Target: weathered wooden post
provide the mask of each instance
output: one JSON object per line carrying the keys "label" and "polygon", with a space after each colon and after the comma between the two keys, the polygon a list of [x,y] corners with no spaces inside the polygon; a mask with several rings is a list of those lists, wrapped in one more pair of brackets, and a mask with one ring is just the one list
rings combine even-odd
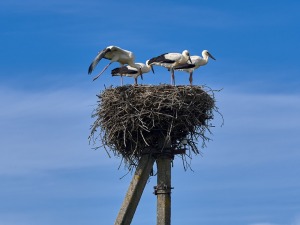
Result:
{"label": "weathered wooden post", "polygon": [[154,194],[157,195],[157,225],[171,225],[171,188],[172,190],[171,183],[171,164],[174,156],[171,149],[171,145],[169,139],[165,140],[161,140],[160,148],[162,148],[156,156],[157,172],[157,186],[154,187]]}
{"label": "weathered wooden post", "polygon": [[171,161],[172,159],[168,156],[162,156],[164,157],[160,157],[156,160],[157,166],[157,185],[155,188],[155,193],[157,196],[157,225],[170,225],[171,223],[171,188],[172,190],[171,183]]}
{"label": "weathered wooden post", "polygon": [[122,205],[114,225],[130,225],[131,222],[139,202],[146,184],[154,164],[155,159],[150,155],[143,155],[136,169],[136,171],[133,177],[129,187]]}
{"label": "weathered wooden post", "polygon": [[[199,86],[183,86],[161,85],[156,86],[146,85],[128,85],[115,88],[111,88],[104,90],[99,96],[99,104],[93,116],[97,118],[92,126],[90,139],[95,140],[96,129],[100,128],[100,133],[96,137],[100,136],[103,145],[107,147],[117,156],[121,156],[124,160],[129,169],[136,168],[135,172],[114,225],[129,225],[132,220],[155,160],[157,165],[157,184],[154,192],[157,196],[157,225],[171,225],[171,164],[175,154],[185,154],[187,145],[189,152],[189,158],[192,152],[199,155],[197,144],[198,137],[205,141],[207,138],[204,133],[212,126],[209,122],[213,117],[213,111],[217,111],[214,98],[213,91],[209,94]],[[182,150],[182,144],[184,140],[185,146]]]}

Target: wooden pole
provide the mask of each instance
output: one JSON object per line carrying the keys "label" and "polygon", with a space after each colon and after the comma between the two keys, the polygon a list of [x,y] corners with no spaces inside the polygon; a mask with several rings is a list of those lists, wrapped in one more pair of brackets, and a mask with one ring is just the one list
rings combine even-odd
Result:
{"label": "wooden pole", "polygon": [[115,225],[130,225],[131,222],[139,202],[144,189],[151,172],[155,160],[152,156],[147,154],[142,156],[137,167],[134,175],[131,182],[124,200],[115,223]]}
{"label": "wooden pole", "polygon": [[157,166],[157,184],[155,192],[157,196],[157,225],[170,225],[171,223],[171,169],[171,163],[172,159],[168,156],[167,155],[163,155],[156,160]]}
{"label": "wooden pole", "polygon": [[170,225],[171,223],[171,168],[171,164],[173,157],[171,150],[171,146],[170,139],[161,139],[159,148],[161,149],[160,154],[157,154],[156,160],[157,168],[157,185],[155,188],[155,193],[157,196],[157,225]]}

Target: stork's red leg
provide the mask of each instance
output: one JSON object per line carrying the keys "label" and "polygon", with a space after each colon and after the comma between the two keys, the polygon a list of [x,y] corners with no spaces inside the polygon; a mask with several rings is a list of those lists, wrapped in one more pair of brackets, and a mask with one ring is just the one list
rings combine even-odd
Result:
{"label": "stork's red leg", "polygon": [[111,62],[105,67],[104,68],[98,75],[93,78],[93,81],[97,79],[108,67],[113,63]]}

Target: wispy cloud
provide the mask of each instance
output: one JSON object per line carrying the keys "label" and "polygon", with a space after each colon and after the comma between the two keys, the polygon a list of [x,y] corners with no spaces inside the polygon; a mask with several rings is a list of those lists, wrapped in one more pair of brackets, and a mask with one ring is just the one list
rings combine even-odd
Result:
{"label": "wispy cloud", "polygon": [[207,148],[203,149],[205,160],[195,160],[192,164],[208,164],[214,167],[225,166],[258,164],[262,165],[273,162],[286,162],[293,161],[300,158],[300,152],[298,151],[299,141],[297,137],[300,131],[300,119],[298,115],[300,111],[300,97],[298,94],[292,95],[268,94],[256,94],[237,92],[227,92],[225,90],[217,94],[217,104],[224,117],[225,125],[220,127],[222,120],[216,113],[216,118],[213,122],[216,127],[212,129],[213,136],[209,136],[214,140],[207,143]]}
{"label": "wispy cloud", "polygon": [[[81,89],[70,89],[35,92],[22,92],[11,89],[1,89],[0,100],[2,107],[0,112],[1,126],[0,133],[2,137],[1,145],[2,153],[0,168],[1,173],[21,172],[34,169],[58,168],[62,167],[95,165],[100,162],[109,161],[104,151],[93,152],[88,144],[89,128],[93,120],[89,117],[96,104],[96,95]],[[238,93],[225,93],[218,93],[217,103],[225,119],[225,126],[220,129],[221,121],[216,113],[215,129],[211,130],[216,134],[212,137],[215,141],[207,143],[209,151],[204,150],[205,160],[198,163],[221,165],[231,163],[239,163],[248,162],[251,156],[253,162],[284,159],[300,157],[295,148],[297,141],[294,134],[299,133],[300,121],[298,114],[300,110],[300,97],[296,95],[276,95],[264,94],[258,95]],[[288,142],[290,147],[288,155],[282,155],[281,150]],[[221,146],[222,151],[214,151],[220,148]],[[247,152],[251,149],[251,155]],[[267,153],[266,148],[271,150]],[[99,158],[95,159],[96,154]],[[220,162],[216,164],[219,158]],[[259,141],[260,145],[256,145]]]}
{"label": "wispy cloud", "polygon": [[0,122],[1,148],[2,156],[0,160],[0,173],[4,174],[11,173],[21,173],[46,169],[74,167],[104,163],[107,156],[101,151],[93,151],[88,143],[89,128],[92,121],[90,117],[96,103],[96,99],[95,94],[90,95],[84,90],[77,90],[73,89],[65,90],[40,91],[35,93],[4,88],[6,89],[1,89],[0,100],[2,107],[0,114]]}
{"label": "wispy cloud", "polygon": [[0,100],[2,105],[5,106],[1,111],[0,114],[1,117],[9,118],[36,117],[63,116],[75,114],[79,114],[87,111],[87,108],[92,105],[92,102],[84,91],[80,90],[59,90],[31,92],[27,91],[21,91],[3,88],[2,87],[0,92],[1,96],[3,96]]}
{"label": "wispy cloud", "polygon": [[286,224],[274,223],[263,222],[261,223],[252,223],[248,225],[300,225],[300,217],[296,216],[296,217],[292,219],[292,222]]}
{"label": "wispy cloud", "polygon": [[280,224],[268,223],[256,223],[252,224],[249,225],[278,225]]}
{"label": "wispy cloud", "polygon": [[[299,158],[297,139],[291,134],[299,132],[299,95],[284,95],[256,94],[224,91],[217,94],[218,105],[225,118],[225,127],[218,126],[212,131],[215,133],[213,142],[208,143],[208,148],[204,150],[204,156],[193,160],[193,165],[196,171],[218,170],[220,174],[214,173],[212,180],[204,180],[186,186],[188,174],[178,173],[178,168],[181,164],[176,157],[174,164],[176,177],[180,176],[180,182],[174,181],[177,191],[183,190],[193,193],[204,192],[208,194],[214,193],[209,200],[203,196],[197,198],[207,202],[206,213],[213,213],[218,209],[210,208],[213,201],[222,201],[221,206],[226,205],[229,198],[222,195],[233,190],[242,190],[251,193],[255,190],[263,191],[256,195],[256,202],[243,195],[236,197],[234,201],[228,204],[239,205],[243,198],[248,206],[240,209],[241,214],[247,215],[248,208],[260,202],[259,198],[265,198],[269,201],[273,200],[273,195],[263,196],[270,189],[284,196],[285,190],[290,190],[291,185],[295,185],[294,175],[297,171],[281,172],[283,168],[279,169],[276,173],[285,173],[279,185],[277,176],[272,178],[273,171],[269,173],[265,169],[274,166],[273,161],[293,163]],[[89,127],[93,121],[90,116],[97,99],[94,92],[85,87],[80,89],[75,87],[43,91],[22,91],[11,88],[1,88],[0,95],[1,108],[0,125],[1,146],[0,169],[0,175],[4,177],[36,177],[36,173],[41,173],[45,171],[65,171],[69,169],[80,171],[85,168],[90,169],[101,166],[117,167],[120,160],[115,158],[109,159],[104,150],[93,151],[88,144]],[[94,186],[94,178],[90,178],[76,190],[70,190],[73,183],[64,183],[62,178],[55,180],[59,193],[51,189],[52,186],[39,184],[39,188],[45,188],[50,191],[47,195],[52,195],[58,198],[65,196],[78,199],[77,194],[80,190],[88,190],[88,193],[81,194],[82,198],[88,198],[99,197],[98,188],[89,188]],[[23,224],[18,221],[8,217],[3,219],[0,223],[12,225],[35,224],[36,219],[28,218]],[[105,190],[110,189],[110,180],[101,178],[97,185]],[[250,225],[287,225],[274,222],[258,222]],[[288,142],[290,146],[289,153],[282,157],[282,148]],[[236,211],[233,207],[229,207],[227,221],[231,220]],[[38,189],[32,183],[28,188],[21,186],[24,193]],[[249,177],[243,176],[235,172],[237,168],[248,173]],[[188,172],[190,180],[200,176]],[[43,216],[40,220],[45,222],[46,218],[51,217],[51,213]],[[73,181],[81,183],[85,174],[81,173],[80,181]],[[39,198],[43,191],[35,194],[35,198]],[[299,225],[299,220],[295,220],[291,225]],[[118,196],[121,200],[122,196],[118,186]],[[125,191],[127,182],[122,182]],[[219,206],[218,213],[224,212]],[[225,172],[231,174],[224,177]],[[247,165],[250,169],[243,170]],[[48,179],[38,177],[43,181]],[[42,197],[51,202],[48,197]],[[255,172],[258,167],[259,175]],[[267,207],[270,203],[261,207]],[[112,219],[116,215],[110,215]],[[254,170],[253,174],[248,171]],[[194,195],[192,200],[196,201]],[[27,200],[23,196],[23,201]],[[197,219],[192,220],[196,223]]]}

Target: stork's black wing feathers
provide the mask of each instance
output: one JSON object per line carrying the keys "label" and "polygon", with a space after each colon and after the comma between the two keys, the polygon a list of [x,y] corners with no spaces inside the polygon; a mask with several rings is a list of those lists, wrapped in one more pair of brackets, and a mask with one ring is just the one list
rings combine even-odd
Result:
{"label": "stork's black wing feathers", "polygon": [[164,53],[166,54],[163,54],[159,56],[153,58],[149,60],[149,65],[151,65],[153,63],[172,63],[176,62],[174,60],[170,60],[165,58],[165,55],[169,53]]}
{"label": "stork's black wing feathers", "polygon": [[97,54],[97,55],[90,65],[88,70],[88,74],[91,74],[92,72],[95,68],[99,62],[102,58],[105,58],[105,55],[106,53],[111,51],[111,49],[107,48],[104,49]]}
{"label": "stork's black wing feathers", "polygon": [[187,64],[181,64],[177,66],[174,67],[175,71],[177,69],[188,69],[196,67],[195,66],[195,64],[191,64],[185,63]]}
{"label": "stork's black wing feathers", "polygon": [[126,66],[124,66],[122,67],[116,68],[111,71],[112,76],[121,75],[131,74],[135,74],[139,71],[130,69]]}

